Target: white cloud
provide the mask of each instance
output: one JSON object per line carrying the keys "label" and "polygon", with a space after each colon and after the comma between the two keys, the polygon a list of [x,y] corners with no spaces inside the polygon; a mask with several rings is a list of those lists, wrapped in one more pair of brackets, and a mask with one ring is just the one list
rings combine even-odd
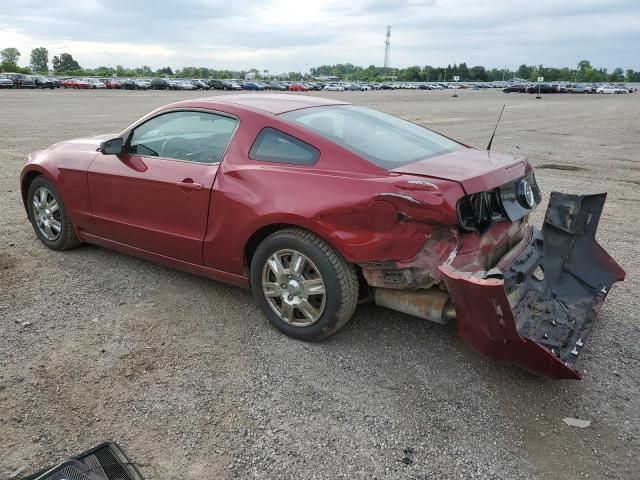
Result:
{"label": "white cloud", "polygon": [[129,0],[86,0],[82,1],[4,0],[0,23],[0,48],[14,46],[22,52],[22,64],[28,63],[30,49],[39,46],[46,46],[52,55],[69,52],[84,66],[114,65],[137,66],[146,64],[154,68],[167,65],[174,67],[201,65],[221,69],[255,68],[283,71],[299,70],[326,63],[381,64],[383,60],[385,25],[393,24],[391,55],[393,66],[460,63],[516,68],[520,63],[556,66],[572,66],[582,59],[590,59],[593,65],[640,69],[636,48],[640,41],[640,3],[636,0],[584,0],[573,2],[515,0],[507,2],[494,0],[334,0],[305,2],[285,0],[230,2],[226,0],[183,0],[179,3],[169,0],[133,2]]}

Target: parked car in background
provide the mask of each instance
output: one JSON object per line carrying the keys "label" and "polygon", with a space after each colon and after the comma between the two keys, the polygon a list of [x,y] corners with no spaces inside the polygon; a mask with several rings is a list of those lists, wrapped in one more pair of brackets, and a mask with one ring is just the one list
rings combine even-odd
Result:
{"label": "parked car in background", "polygon": [[170,90],[182,90],[180,81],[173,79],[168,79],[166,80],[169,91]]}
{"label": "parked car in background", "polygon": [[5,74],[0,74],[0,88],[13,88],[14,84],[12,79],[8,78]]}
{"label": "parked car in background", "polygon": [[90,83],[80,79],[73,78],[69,78],[62,81],[62,87],[66,88],[77,89],[90,89],[91,87]]}
{"label": "parked car in background", "polygon": [[635,91],[634,87],[629,86],[624,84],[616,84],[615,87],[624,90],[626,90],[627,93],[632,93]]}
{"label": "parked car in background", "polygon": [[432,90],[432,87],[430,85],[426,84],[419,84],[418,89],[425,90]]}
{"label": "parked car in background", "polygon": [[237,82],[229,80],[211,79],[208,83],[212,89],[228,91],[229,90],[241,90],[242,86],[237,83]]}
{"label": "parked car in background", "polygon": [[127,90],[146,90],[150,88],[150,82],[142,79],[126,79],[121,81],[121,88]]}
{"label": "parked car in background", "polygon": [[202,80],[190,80],[191,84],[197,89],[202,90],[208,90],[211,88],[208,83]]}
{"label": "parked car in background", "polygon": [[150,81],[149,81],[145,79],[135,79],[134,82],[138,88],[138,89],[145,90],[149,89],[150,87]]}
{"label": "parked car in background", "polygon": [[607,84],[603,85],[601,85],[596,88],[596,93],[601,94],[624,94],[628,93],[626,89],[620,88],[613,85]]}
{"label": "parked car in background", "polygon": [[279,82],[271,82],[270,85],[269,84],[271,90],[281,91],[285,91],[288,90],[288,86],[283,83]]}
{"label": "parked car in background", "polygon": [[565,92],[570,93],[587,93],[587,89],[585,84],[579,83],[568,83],[563,86]]}
{"label": "parked car in background", "polygon": [[309,87],[303,83],[298,82],[296,83],[292,83],[288,88],[289,91],[298,91],[296,92],[302,91],[304,92],[309,90]]}
{"label": "parked car in background", "polygon": [[345,91],[344,86],[340,85],[342,84],[335,83],[331,83],[326,85],[325,84],[324,90],[329,91]]}
{"label": "parked car in background", "polygon": [[511,84],[503,89],[504,94],[505,93],[526,93],[527,89],[527,85],[525,84]]}
{"label": "parked car in background", "polygon": [[557,84],[539,83],[541,84],[532,84],[527,87],[526,91],[530,94],[539,94],[537,93],[546,94],[551,94],[560,93],[563,91],[563,87],[561,87]]}
{"label": "parked car in background", "polygon": [[107,89],[121,89],[122,87],[121,82],[118,80],[114,78],[100,78],[102,79],[98,79],[103,83],[104,83]]}
{"label": "parked car in background", "polygon": [[31,88],[29,89],[37,88],[35,82],[31,76],[20,73],[12,73],[11,72],[3,74],[8,78],[12,80],[13,84],[13,88]]}
{"label": "parked car in background", "polygon": [[241,83],[241,85],[242,89],[247,90],[256,91],[260,91],[265,90],[265,86],[259,83],[259,82],[250,81],[246,81]]}
{"label": "parked car in background", "polygon": [[161,78],[155,78],[151,80],[150,84],[150,88],[156,90],[166,90],[171,89],[171,86],[169,80]]}
{"label": "parked car in background", "polygon": [[83,81],[89,83],[91,89],[106,89],[106,84],[101,81],[97,79],[93,78],[84,78]]}
{"label": "parked car in background", "polygon": [[149,89],[151,84],[147,81],[142,79],[126,79],[121,82],[121,88],[128,90],[145,90]]}
{"label": "parked car in background", "polygon": [[177,83],[179,89],[182,90],[196,90],[197,88],[191,81],[185,80],[178,80]]}
{"label": "parked car in background", "polygon": [[51,78],[43,76],[33,76],[32,78],[36,86],[36,88],[44,89],[45,88],[53,89],[55,88],[55,84],[53,80]]}

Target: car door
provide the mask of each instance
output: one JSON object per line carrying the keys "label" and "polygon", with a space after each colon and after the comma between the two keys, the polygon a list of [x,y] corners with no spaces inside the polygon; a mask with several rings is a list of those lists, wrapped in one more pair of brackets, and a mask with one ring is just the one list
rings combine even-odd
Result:
{"label": "car door", "polygon": [[219,165],[238,123],[236,118],[223,114],[197,110],[165,111],[124,133],[124,152],[119,155],[97,155],[88,170],[88,182],[93,214],[91,233],[107,239],[170,257],[198,264],[202,264],[202,245],[206,231],[211,191]]}

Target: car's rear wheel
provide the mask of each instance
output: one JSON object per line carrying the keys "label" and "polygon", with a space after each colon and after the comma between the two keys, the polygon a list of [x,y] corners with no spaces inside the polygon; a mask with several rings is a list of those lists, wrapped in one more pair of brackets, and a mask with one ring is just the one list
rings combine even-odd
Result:
{"label": "car's rear wheel", "polygon": [[277,232],[266,238],[257,248],[251,263],[251,281],[254,294],[261,309],[270,322],[280,331],[291,337],[307,341],[319,341],[335,333],[349,321],[355,309],[358,298],[359,286],[355,268],[330,246],[315,234],[298,228],[288,228]]}
{"label": "car's rear wheel", "polygon": [[49,248],[56,250],[66,250],[77,246],[81,243],[75,233],[74,225],[58,192],[51,182],[44,177],[40,176],[33,180],[28,189],[28,213],[36,234],[41,241]]}

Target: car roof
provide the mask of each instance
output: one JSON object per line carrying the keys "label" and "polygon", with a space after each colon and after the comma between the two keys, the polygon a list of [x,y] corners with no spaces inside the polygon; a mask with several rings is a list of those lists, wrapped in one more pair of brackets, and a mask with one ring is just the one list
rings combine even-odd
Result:
{"label": "car roof", "polygon": [[223,95],[201,99],[197,100],[204,103],[208,102],[217,103],[228,103],[248,107],[265,111],[277,115],[285,112],[312,107],[332,105],[349,105],[345,102],[331,99],[312,96],[306,96],[291,94],[241,94],[237,95]]}

